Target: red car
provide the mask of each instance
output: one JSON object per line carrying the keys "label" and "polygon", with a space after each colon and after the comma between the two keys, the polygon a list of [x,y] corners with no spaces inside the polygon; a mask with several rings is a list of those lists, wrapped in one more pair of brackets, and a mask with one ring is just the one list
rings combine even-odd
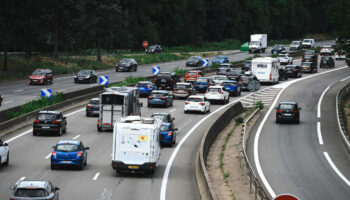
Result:
{"label": "red car", "polygon": [[52,84],[53,82],[53,74],[51,70],[49,69],[36,69],[29,77],[29,83],[30,85],[35,84]]}

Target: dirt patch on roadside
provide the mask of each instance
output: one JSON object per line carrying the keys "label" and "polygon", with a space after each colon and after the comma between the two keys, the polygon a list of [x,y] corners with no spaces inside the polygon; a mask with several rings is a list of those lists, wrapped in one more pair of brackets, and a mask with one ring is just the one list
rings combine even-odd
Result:
{"label": "dirt patch on roadside", "polygon": [[[217,199],[223,200],[227,200],[231,199],[236,200],[255,200],[254,192],[250,190],[249,179],[244,168],[244,159],[242,159],[243,152],[241,152],[242,148],[241,139],[242,128],[242,124],[239,125],[233,130],[235,126],[235,120],[233,119],[229,125],[219,134],[216,140],[211,147],[208,156],[207,160],[208,172],[212,186],[213,186]],[[247,127],[247,133],[248,133],[262,112],[258,112],[252,120]],[[227,142],[225,150],[223,152],[222,150],[226,140]],[[231,135],[227,140],[226,137],[231,134]],[[245,113],[241,114],[244,115]]]}
{"label": "dirt patch on roadside", "polygon": [[347,132],[349,136],[350,132],[350,96],[346,98],[342,104],[342,105],[344,108],[344,114],[345,120],[344,118],[346,131]]}

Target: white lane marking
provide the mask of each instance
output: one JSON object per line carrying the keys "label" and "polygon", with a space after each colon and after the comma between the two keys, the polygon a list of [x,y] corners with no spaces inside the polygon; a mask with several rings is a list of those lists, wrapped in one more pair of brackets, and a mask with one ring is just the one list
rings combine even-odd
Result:
{"label": "white lane marking", "polygon": [[322,75],[323,74],[332,72],[343,69],[348,67],[344,66],[346,67],[342,67],[332,70],[331,70],[316,74],[291,81],[286,82],[275,86],[271,86],[274,88],[283,87],[277,95],[275,100],[264,117],[262,121],[259,126],[254,139],[254,159],[256,166],[257,171],[263,183],[270,194],[271,197],[274,198],[276,197],[276,193],[273,190],[271,186],[268,182],[262,170],[261,163],[260,165],[258,146],[259,140],[260,134],[261,136],[262,129],[267,120],[268,116],[270,115],[276,104],[280,96],[285,89],[291,85],[302,80],[316,76]]}
{"label": "white lane marking", "polygon": [[37,97],[39,96],[28,96],[30,97],[26,97],[23,99],[28,99]]}
{"label": "white lane marking", "polygon": [[[31,129],[29,130],[24,132],[14,137],[9,139],[10,140],[8,140],[4,142],[9,143],[16,139],[21,137],[33,131],[33,129]],[[64,116],[69,116],[75,114],[84,110],[86,109],[84,108],[73,112],[66,115]]]}
{"label": "white lane marking", "polygon": [[21,177],[16,183],[15,185],[18,185],[19,182],[24,180],[26,177]]}
{"label": "white lane marking", "polygon": [[341,82],[342,82],[350,78],[350,76],[347,77],[341,80]]}
{"label": "white lane marking", "polygon": [[49,153],[45,158],[46,159],[50,158],[52,154],[53,153]]}
{"label": "white lane marking", "polygon": [[93,178],[92,180],[95,180],[93,181],[97,180],[100,174],[101,173],[96,173]]}
{"label": "white lane marking", "polygon": [[14,91],[14,93],[20,92],[24,90],[22,89]]}
{"label": "white lane marking", "polygon": [[57,92],[62,92],[66,90],[60,90]]}
{"label": "white lane marking", "polygon": [[323,140],[321,132],[321,123],[319,122],[317,122],[317,133],[319,141],[319,144],[321,145],[325,144],[323,142]]}
{"label": "white lane marking", "polygon": [[166,198],[166,190],[168,179],[170,172],[171,167],[174,160],[177,154],[181,147],[187,139],[200,124],[213,115],[223,109],[239,101],[245,97],[247,97],[255,93],[250,93],[252,94],[247,95],[236,100],[231,102],[228,104],[219,108],[203,118],[196,124],[193,127],[190,131],[186,133],[186,134],[181,140],[176,147],[172,153],[171,156],[168,161],[166,167],[163,177],[161,186],[160,195],[160,200],[165,200]]}
{"label": "white lane marking", "polygon": [[176,109],[172,109],[174,110],[170,110],[170,113],[176,111]]}
{"label": "white lane marking", "polygon": [[80,135],[78,135],[74,137],[71,139],[76,139],[80,137]]}
{"label": "white lane marking", "polygon": [[324,154],[324,155],[331,166],[332,168],[343,181],[350,187],[350,182],[339,170],[335,165],[331,159],[328,153],[327,152],[323,152]]}
{"label": "white lane marking", "polygon": [[7,101],[2,104],[6,104],[14,102],[15,101]]}
{"label": "white lane marking", "polygon": [[325,94],[330,88],[330,86],[328,86],[321,95],[321,96],[318,103],[317,116],[319,118],[321,118],[321,106],[323,98]]}

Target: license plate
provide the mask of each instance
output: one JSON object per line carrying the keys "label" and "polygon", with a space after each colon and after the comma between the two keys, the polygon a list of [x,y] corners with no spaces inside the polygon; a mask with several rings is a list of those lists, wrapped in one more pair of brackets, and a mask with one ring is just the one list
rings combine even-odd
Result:
{"label": "license plate", "polygon": [[162,101],[159,99],[154,99],[154,101]]}
{"label": "license plate", "polygon": [[139,169],[139,166],[128,166],[129,169]]}
{"label": "license plate", "polygon": [[309,68],[304,68],[302,69],[307,70]]}
{"label": "license plate", "polygon": [[47,129],[51,128],[48,126],[43,126],[42,128]]}
{"label": "license plate", "polygon": [[83,80],[83,78],[79,78],[79,80]]}
{"label": "license plate", "polygon": [[62,163],[67,164],[73,163],[70,161],[62,161]]}
{"label": "license plate", "polygon": [[283,115],[287,116],[292,116],[292,114],[286,113],[286,114]]}
{"label": "license plate", "polygon": [[198,86],[201,88],[202,88],[205,86],[203,85]]}
{"label": "license plate", "polygon": [[191,106],[191,108],[197,108],[197,106]]}
{"label": "license plate", "polygon": [[37,82],[39,80],[33,80],[33,82]]}

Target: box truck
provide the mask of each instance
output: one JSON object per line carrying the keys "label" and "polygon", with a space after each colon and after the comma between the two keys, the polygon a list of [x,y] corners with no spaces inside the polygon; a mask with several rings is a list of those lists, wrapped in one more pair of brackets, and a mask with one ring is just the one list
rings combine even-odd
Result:
{"label": "box truck", "polygon": [[255,35],[251,35],[250,39],[249,48],[249,53],[264,53],[266,49],[267,45],[267,34],[253,34]]}
{"label": "box truck", "polygon": [[261,57],[257,58],[254,58],[252,61],[252,74],[256,76],[258,80],[262,83],[278,83],[279,81],[279,67],[278,63],[279,63],[277,58],[265,57]]}
{"label": "box truck", "polygon": [[142,118],[139,116],[127,116],[129,117],[122,118],[115,124],[113,134],[112,164],[112,168],[118,173],[128,172],[129,173],[135,173],[139,172],[146,173],[153,173],[158,164],[160,156],[160,146],[159,137],[162,120],[158,118]]}
{"label": "box truck", "polygon": [[112,130],[116,121],[122,117],[133,115],[141,115],[141,111],[140,107],[142,107],[142,103],[139,102],[139,92],[138,88],[130,87],[110,87],[112,88],[107,88],[105,92],[100,95],[100,102],[101,100],[99,118],[97,124],[97,131],[109,130],[107,129]]}

